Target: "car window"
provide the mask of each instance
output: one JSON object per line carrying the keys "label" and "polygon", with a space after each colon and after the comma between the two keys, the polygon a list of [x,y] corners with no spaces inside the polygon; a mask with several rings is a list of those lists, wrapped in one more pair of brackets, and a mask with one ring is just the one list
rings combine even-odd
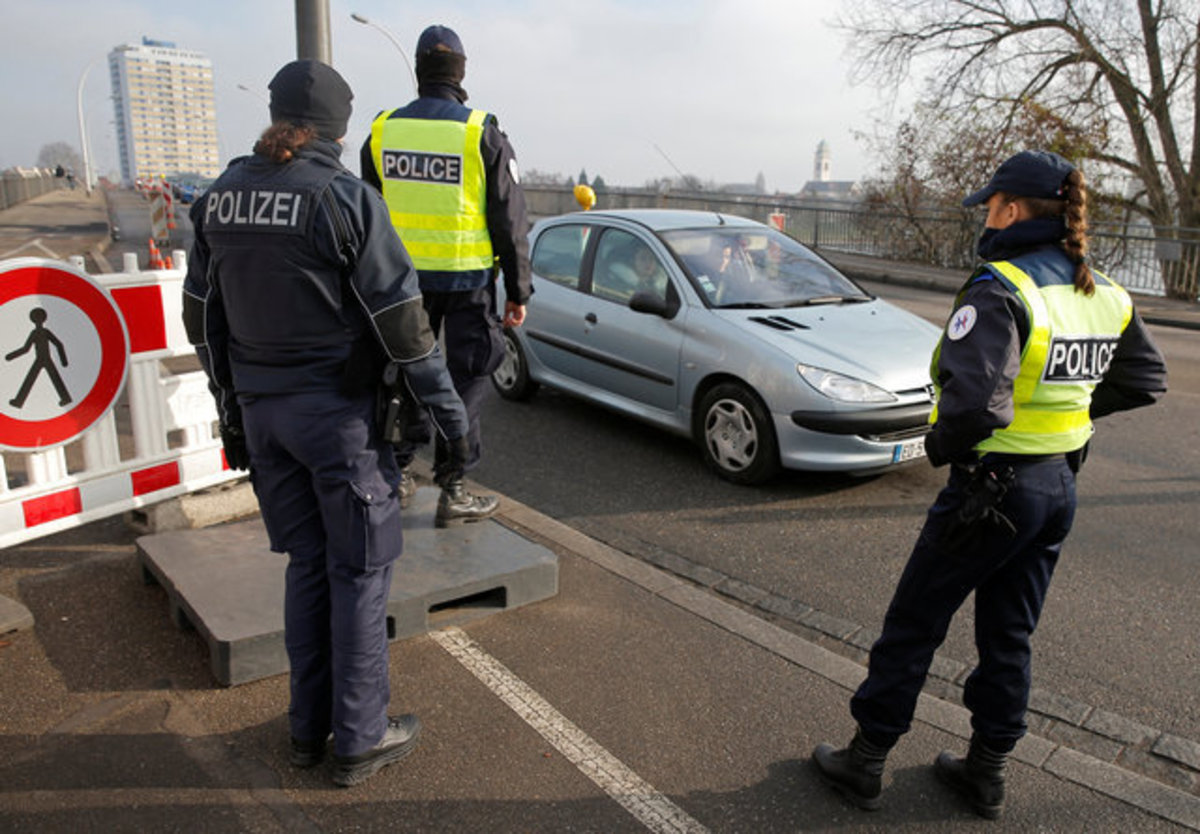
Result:
{"label": "car window", "polygon": [[696,287],[714,307],[779,308],[816,303],[868,300],[870,296],[797,241],[771,229],[720,227],[666,232],[661,237],[674,251],[689,272]]}
{"label": "car window", "polygon": [[592,291],[594,295],[623,304],[627,303],[635,292],[644,291],[653,293],[664,299],[667,297],[668,283],[667,273],[661,262],[647,244],[632,234],[619,229],[608,229],[598,242],[592,280]]}
{"label": "car window", "polygon": [[583,256],[590,231],[590,226],[574,224],[554,227],[545,231],[537,238],[531,258],[531,270],[539,276],[556,283],[575,289],[579,288]]}

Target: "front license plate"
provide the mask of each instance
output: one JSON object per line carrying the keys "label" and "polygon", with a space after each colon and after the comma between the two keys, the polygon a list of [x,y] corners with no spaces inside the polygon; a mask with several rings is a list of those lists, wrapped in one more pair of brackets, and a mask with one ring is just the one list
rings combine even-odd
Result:
{"label": "front license plate", "polygon": [[893,463],[900,463],[921,458],[925,456],[925,445],[924,436],[896,444],[893,451]]}

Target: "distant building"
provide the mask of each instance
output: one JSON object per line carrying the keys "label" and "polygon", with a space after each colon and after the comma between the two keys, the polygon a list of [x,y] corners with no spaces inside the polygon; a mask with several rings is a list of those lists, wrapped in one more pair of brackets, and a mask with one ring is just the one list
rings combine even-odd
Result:
{"label": "distant building", "polygon": [[122,178],[127,184],[139,179],[172,178],[180,174],[192,173],[215,178],[221,171],[218,146],[212,63],[202,53],[178,48],[172,43],[143,38],[141,45],[121,45],[110,51],[109,60]]}
{"label": "distant building", "polygon": [[861,187],[856,181],[837,181],[832,179],[832,165],[831,152],[827,142],[822,139],[818,144],[814,157],[813,178],[803,186],[798,196],[804,198],[838,201],[855,201],[861,198]]}

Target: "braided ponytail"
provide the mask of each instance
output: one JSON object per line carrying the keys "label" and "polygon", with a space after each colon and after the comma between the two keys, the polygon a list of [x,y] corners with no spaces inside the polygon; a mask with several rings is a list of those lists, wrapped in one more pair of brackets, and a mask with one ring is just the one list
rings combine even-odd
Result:
{"label": "braided ponytail", "polygon": [[1066,228],[1066,234],[1062,242],[1062,249],[1075,264],[1074,285],[1076,290],[1090,296],[1094,294],[1095,284],[1093,275],[1087,263],[1088,242],[1087,191],[1083,173],[1074,168],[1066,177],[1062,190],[1065,194],[1063,198],[1039,198],[1005,195],[1006,202],[1017,201],[1024,204],[1032,218],[1062,217]]}
{"label": "braided ponytail", "polygon": [[1095,281],[1086,259],[1088,250],[1087,188],[1082,171],[1075,169],[1066,177],[1066,200],[1065,217],[1067,233],[1062,246],[1068,255],[1076,264],[1074,283],[1076,290],[1089,296],[1095,293]]}

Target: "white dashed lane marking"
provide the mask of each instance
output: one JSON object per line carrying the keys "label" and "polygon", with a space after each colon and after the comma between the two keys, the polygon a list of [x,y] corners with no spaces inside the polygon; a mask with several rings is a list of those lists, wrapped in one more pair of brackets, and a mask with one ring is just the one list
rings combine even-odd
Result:
{"label": "white dashed lane marking", "polygon": [[663,834],[707,834],[707,829],[587,735],[502,664],[482,649],[458,627],[431,633],[431,637],[553,746],[577,768],[651,831]]}

